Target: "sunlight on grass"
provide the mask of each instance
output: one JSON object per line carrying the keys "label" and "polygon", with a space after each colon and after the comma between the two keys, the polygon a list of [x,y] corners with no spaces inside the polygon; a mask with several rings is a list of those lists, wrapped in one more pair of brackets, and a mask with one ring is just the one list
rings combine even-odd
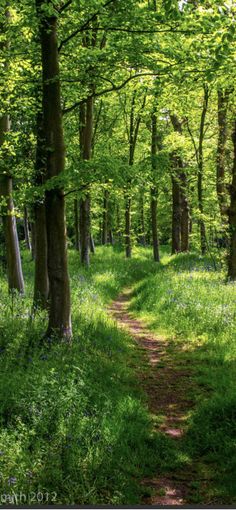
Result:
{"label": "sunlight on grass", "polygon": [[[98,248],[90,270],[81,268],[78,253],[70,252],[70,264],[74,337],[72,346],[56,345],[41,346],[40,341],[45,330],[47,320],[45,312],[39,312],[33,320],[31,314],[33,271],[33,264],[28,254],[24,255],[27,290],[26,297],[8,297],[6,281],[1,277],[0,300],[1,305],[0,326],[1,335],[0,354],[1,387],[0,408],[1,427],[0,440],[1,492],[42,490],[57,493],[57,503],[70,504],[134,504],[139,502],[142,489],[140,481],[143,477],[191,467],[196,459],[206,461],[212,476],[211,466],[217,463],[219,475],[214,474],[209,493],[216,494],[219,501],[235,501],[236,495],[232,477],[236,467],[235,446],[236,401],[235,392],[236,364],[236,285],[225,285],[223,273],[213,271],[208,258],[199,258],[196,254],[171,257],[164,252],[161,265],[151,261],[151,250],[136,249],[132,260],[125,260],[123,254],[110,248]],[[124,288],[133,286],[135,290],[130,306],[133,313],[142,317],[158,335],[162,334],[179,347],[175,354],[175,364],[184,363],[194,367],[194,376],[201,388],[199,395],[193,395],[196,400],[196,409],[187,411],[188,431],[185,439],[173,447],[173,440],[154,430],[154,426],[164,421],[163,415],[153,416],[148,413],[146,401],[137,378],[138,373],[148,374],[149,367],[125,331],[118,330],[114,321],[108,317],[105,307]]]}

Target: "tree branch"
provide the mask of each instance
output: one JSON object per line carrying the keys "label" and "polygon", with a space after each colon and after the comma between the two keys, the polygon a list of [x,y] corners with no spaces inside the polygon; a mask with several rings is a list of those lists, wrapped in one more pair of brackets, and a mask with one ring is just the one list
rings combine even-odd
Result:
{"label": "tree branch", "polygon": [[60,15],[64,10],[71,5],[73,0],[68,0],[59,10]]}
{"label": "tree branch", "polygon": [[63,114],[65,114],[69,113],[78,107],[81,103],[81,102],[85,102],[88,98],[89,97],[99,97],[107,93],[121,90],[127,83],[133,79],[138,78],[144,76],[151,76],[155,77],[158,75],[154,73],[145,72],[147,73],[141,73],[131,76],[119,85],[114,85],[111,87],[97,93],[95,93],[90,96],[89,96],[81,101],[77,102],[73,105],[70,107],[66,108],[63,110]]}
{"label": "tree branch", "polygon": [[58,48],[58,52],[60,52],[62,47],[73,38],[81,32],[82,32],[87,28],[90,23],[90,22],[94,21],[99,14],[100,14],[101,10],[102,9],[106,8],[108,6],[112,3],[116,1],[117,0],[109,0],[106,2],[101,7],[101,9],[95,12],[82,26],[70,34],[68,37],[61,41],[61,42]]}
{"label": "tree branch", "polygon": [[84,27],[86,28],[81,28],[76,31],[78,34],[78,32],[94,30],[95,31],[104,31],[106,32],[111,31],[124,32],[134,34],[146,34],[167,33],[180,33],[189,35],[193,35],[197,33],[197,31],[187,30],[178,30],[174,28],[171,27],[171,28],[155,30],[151,29],[152,30],[146,29],[133,29],[117,27],[96,27],[95,29],[92,27]]}

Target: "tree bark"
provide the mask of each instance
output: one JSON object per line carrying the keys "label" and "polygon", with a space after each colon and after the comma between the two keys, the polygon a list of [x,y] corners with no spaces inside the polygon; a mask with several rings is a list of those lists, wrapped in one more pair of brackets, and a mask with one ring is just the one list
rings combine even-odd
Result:
{"label": "tree bark", "polygon": [[[50,0],[36,0],[36,5],[39,23],[42,57],[43,91],[43,121],[44,137],[46,144],[46,181],[56,177],[64,171],[65,165],[65,153],[61,106],[60,81],[57,35],[57,17],[53,15],[48,15],[44,13],[43,7],[51,7]],[[69,276],[68,272],[64,192],[61,186],[55,186],[51,189],[46,191],[46,219],[48,254],[48,271],[50,290],[49,317],[47,336],[55,336],[68,340],[72,337]]]}
{"label": "tree bark", "polygon": [[[4,200],[3,213],[3,228],[5,240],[7,266],[8,284],[9,292],[16,290],[20,293],[24,293],[24,283],[22,269],[18,236],[16,224],[16,219],[14,211],[14,206],[12,194],[13,192],[13,187],[12,178],[9,171],[7,159],[7,148],[5,153],[4,144],[7,134],[10,130],[10,118],[7,114],[0,117],[0,142],[1,158],[2,162],[0,172],[0,198]],[[8,42],[4,42],[0,44],[1,49],[8,50]],[[6,25],[10,16],[8,9],[6,9],[5,14]],[[8,63],[7,60],[4,64],[4,72],[8,72]],[[3,34],[5,31],[5,22],[1,27]],[[5,156],[6,162],[4,164],[4,156]]]}
{"label": "tree bark", "polygon": [[88,193],[85,198],[81,199],[80,204],[80,229],[81,259],[81,263],[88,267],[89,267],[90,263],[90,197]]}
{"label": "tree bark", "polygon": [[203,217],[204,212],[203,195],[203,175],[204,167],[203,148],[204,134],[205,122],[207,111],[208,106],[209,92],[208,87],[206,84],[204,87],[204,92],[203,105],[200,124],[199,138],[198,157],[198,178],[197,182],[198,198],[198,205],[200,216],[199,224],[200,226],[200,230],[201,252],[203,256],[206,252],[206,246],[207,248],[206,239],[206,234],[205,223]]}
{"label": "tree bark", "polygon": [[216,184],[218,201],[221,215],[222,221],[225,224],[227,217],[227,193],[225,183],[225,151],[227,139],[227,114],[229,95],[229,89],[224,92],[221,88],[218,91],[218,141],[217,152],[216,165],[217,175]]}
{"label": "tree bark", "polygon": [[28,212],[26,205],[24,208],[24,228],[25,240],[26,246],[29,251],[31,251],[30,233],[29,230]]}
{"label": "tree bark", "polygon": [[108,205],[109,193],[107,189],[104,190],[103,207],[103,214],[102,233],[102,245],[106,245],[108,241]]}
{"label": "tree bark", "polygon": [[[81,119],[81,124],[82,128],[80,136],[81,136],[81,152],[83,160],[90,160],[92,153],[93,122],[93,98],[89,97],[86,102],[85,109],[83,104],[81,107],[80,113]],[[87,192],[85,197],[81,199],[80,204],[80,224],[81,246],[81,262],[88,267],[90,264],[90,227],[91,223],[90,216],[90,196],[88,192]]]}
{"label": "tree bark", "polygon": [[180,173],[181,191],[181,252],[188,252],[189,250],[189,207],[186,190],[187,188],[187,178],[185,172]]}
{"label": "tree bark", "polygon": [[[14,205],[12,195],[13,190],[12,187],[12,178],[3,172],[0,176],[0,196],[4,201],[3,211],[2,215],[3,219],[3,228],[5,241],[6,253],[8,284],[9,292],[14,292],[15,289],[20,293],[24,293],[24,284],[18,237],[16,225],[16,220],[14,212]],[[10,125],[8,115],[0,119],[0,149],[3,144],[5,137]]]}
{"label": "tree bark", "polygon": [[145,226],[144,205],[143,192],[141,189],[140,195],[139,206],[140,216],[140,220],[139,224],[140,228],[139,241],[142,246],[144,246],[146,245]]}
{"label": "tree bark", "polygon": [[232,173],[232,182],[230,192],[230,205],[228,213],[229,217],[229,226],[230,246],[228,260],[228,278],[232,281],[236,281],[236,119],[234,122],[234,127],[232,137],[234,151],[234,155]]}
{"label": "tree bark", "polygon": [[34,210],[35,218],[35,266],[34,289],[34,307],[44,309],[48,308],[49,288],[48,268],[47,263],[47,235],[46,222],[45,203],[43,202],[41,203],[35,204]]}
{"label": "tree bark", "polygon": [[78,199],[75,199],[74,202],[74,222],[75,240],[75,249],[78,251],[80,251],[80,242],[79,223],[79,208]]}
{"label": "tree bark", "polygon": [[[48,307],[49,289],[48,267],[47,254],[47,232],[46,223],[45,196],[38,200],[34,203],[34,255],[35,265],[34,288],[34,298],[33,302],[34,308],[46,309]],[[37,140],[35,166],[35,182],[36,186],[40,186],[44,183],[46,172],[46,151],[43,127],[43,113],[39,111],[37,115],[36,129],[37,131],[36,136]]]}
{"label": "tree bark", "polygon": [[158,189],[156,185],[156,176],[157,164],[156,160],[157,150],[157,121],[155,113],[153,113],[152,118],[152,128],[151,151],[151,156],[153,175],[153,185],[151,188],[151,223],[152,237],[153,253],[153,257],[155,262],[160,262],[159,247],[158,231],[157,222],[157,207],[158,193]]}
{"label": "tree bark", "polygon": [[127,258],[131,258],[132,254],[131,233],[131,198],[127,190],[125,193],[125,250],[126,256]]}
{"label": "tree bark", "polygon": [[[187,252],[189,249],[189,207],[187,195],[187,179],[186,174],[184,170],[184,164],[182,159],[178,154],[174,155],[174,159],[176,166],[174,180],[176,181],[173,185],[173,202],[176,198],[177,202],[176,205],[173,204],[173,210],[176,208],[175,214],[173,214],[173,222],[176,217],[176,221],[180,221],[180,225],[176,225],[176,230],[173,225],[173,244],[176,244],[176,248],[175,246],[176,251]],[[171,119],[174,130],[180,134],[182,134],[182,125],[177,116],[172,114]],[[179,228],[180,230],[180,242],[179,239]],[[181,205],[177,204],[180,199],[180,204]],[[180,206],[180,211],[177,210]],[[177,189],[179,185],[179,192]],[[178,193],[181,195],[178,197]]]}
{"label": "tree bark", "polygon": [[181,218],[182,214],[181,205],[181,194],[179,178],[178,172],[176,172],[176,168],[178,164],[178,157],[175,155],[173,155],[172,158],[174,165],[174,169],[172,172],[172,230],[172,254],[179,253],[181,250]]}
{"label": "tree bark", "polygon": [[90,234],[90,250],[92,254],[95,254],[95,246],[94,239],[92,234]]}
{"label": "tree bark", "polygon": [[31,222],[31,250],[32,260],[35,260],[35,223],[34,218]]}
{"label": "tree bark", "polygon": [[[130,115],[129,136],[129,166],[133,166],[134,162],[134,155],[138,137],[139,129],[141,121],[141,114],[145,108],[146,100],[146,94],[144,94],[143,101],[140,110],[135,120],[135,111],[136,95],[136,91],[134,91],[132,99]],[[132,256],[131,225],[131,204],[132,204],[130,191],[131,183],[130,178],[128,181],[128,185],[125,190],[124,196],[125,200],[125,249],[126,257],[129,258]]]}

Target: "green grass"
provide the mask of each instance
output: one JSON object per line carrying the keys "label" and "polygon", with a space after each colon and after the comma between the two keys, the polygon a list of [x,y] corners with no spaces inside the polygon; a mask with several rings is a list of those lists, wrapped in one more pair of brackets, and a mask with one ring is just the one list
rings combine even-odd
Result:
{"label": "green grass", "polygon": [[196,402],[195,410],[190,416],[188,433],[181,447],[189,456],[194,464],[204,465],[203,470],[207,467],[207,477],[212,478],[204,492],[208,501],[232,504],[236,502],[236,392],[235,388],[236,374],[236,284],[225,284],[225,274],[221,271],[215,271],[209,258],[193,254],[172,256],[164,255],[158,271],[148,276],[136,285],[131,307],[132,312],[143,318],[149,327],[171,339],[171,346],[175,351],[176,363],[182,363],[194,369],[194,376],[199,390],[194,395]]}
{"label": "green grass", "polygon": [[[39,492],[44,494],[43,503],[70,504],[138,504],[144,489],[139,485],[143,477],[190,469],[197,463],[209,479],[206,489],[208,501],[231,504],[236,501],[235,471],[236,467],[236,431],[235,358],[236,354],[235,319],[236,285],[224,285],[224,273],[212,271],[211,261],[195,254],[171,257],[163,250],[161,264],[152,263],[150,249],[135,249],[133,260],[125,260],[122,252],[109,248],[98,248],[89,270],[83,269],[75,252],[70,252],[70,265],[74,338],[71,346],[57,345],[40,346],[40,340],[45,330],[47,321],[45,313],[38,313],[34,321],[31,316],[33,265],[29,255],[24,252],[24,272],[26,276],[26,297],[12,299],[8,297],[5,279],[1,274],[0,301],[0,382],[1,386],[0,407],[0,493],[13,494]],[[190,417],[188,434],[180,446],[175,447],[171,439],[153,431],[153,424],[138,378],[138,373],[149,369],[140,352],[128,336],[119,330],[106,313],[105,307],[123,288],[133,286],[135,290],[131,307],[133,312],[142,317],[152,329],[167,336],[177,348],[177,360],[195,366],[194,374],[200,389],[196,396],[196,408]],[[193,474],[193,502],[203,502],[197,479]]]}
{"label": "green grass", "polygon": [[1,282],[1,313],[0,382],[1,386],[0,407],[1,430],[0,435],[0,493],[5,494],[39,492],[44,494],[44,503],[53,502],[57,492],[55,503],[86,504],[119,504],[140,502],[140,491],[139,480],[154,468],[158,459],[159,452],[152,434],[150,417],[130,362],[140,354],[134,353],[134,345],[126,334],[120,332],[104,310],[106,304],[113,299],[124,285],[131,285],[148,274],[151,267],[145,253],[137,254],[133,261],[125,261],[123,254],[107,248],[98,250],[98,254],[93,258],[91,270],[81,269],[78,254],[70,252],[70,268],[72,288],[74,338],[72,346],[60,345],[50,345],[44,348],[40,347],[40,340],[46,327],[46,313],[39,313],[33,321],[31,316],[33,264],[28,253],[24,255],[24,272],[26,276],[26,297],[10,299],[7,295],[7,285],[2,275]]}

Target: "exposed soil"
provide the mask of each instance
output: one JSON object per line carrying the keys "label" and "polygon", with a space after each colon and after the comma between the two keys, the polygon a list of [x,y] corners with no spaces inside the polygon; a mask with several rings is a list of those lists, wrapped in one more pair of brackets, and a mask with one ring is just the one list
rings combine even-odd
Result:
{"label": "exposed soil", "polygon": [[[179,347],[171,345],[166,339],[155,335],[147,329],[141,320],[135,318],[128,312],[132,291],[126,289],[108,309],[120,326],[126,329],[148,356],[148,369],[142,372],[141,377],[148,400],[149,409],[153,416],[160,417],[155,423],[155,430],[167,435],[174,441],[180,441],[184,434],[187,426],[187,417],[194,404],[191,395],[196,383],[192,378],[192,366],[187,367],[185,361],[182,365],[177,353]],[[142,485],[148,488],[152,495],[144,498],[143,504],[168,506],[175,505],[183,505],[188,503],[188,494],[191,493],[192,473],[190,472],[172,473],[168,476],[142,480]]]}

